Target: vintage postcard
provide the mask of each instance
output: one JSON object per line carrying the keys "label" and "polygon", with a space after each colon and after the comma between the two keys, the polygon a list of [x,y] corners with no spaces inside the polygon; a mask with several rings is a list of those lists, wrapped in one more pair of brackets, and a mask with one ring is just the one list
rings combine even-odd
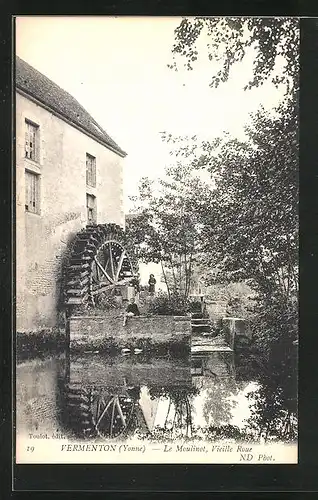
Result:
{"label": "vintage postcard", "polygon": [[16,51],[15,55],[16,255],[16,342],[15,449],[17,464],[163,464],[294,464],[298,462],[297,411],[298,321],[298,139],[299,19],[286,17],[20,17],[15,18]]}

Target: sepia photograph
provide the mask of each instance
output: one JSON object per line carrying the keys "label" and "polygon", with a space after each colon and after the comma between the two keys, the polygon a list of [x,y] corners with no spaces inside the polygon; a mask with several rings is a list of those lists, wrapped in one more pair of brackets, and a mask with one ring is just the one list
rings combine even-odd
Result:
{"label": "sepia photograph", "polygon": [[16,264],[15,301],[15,449],[16,464],[298,464],[298,342],[299,50],[299,19],[295,17],[239,17],[19,16],[15,18],[15,48],[13,74],[15,93],[14,113]]}

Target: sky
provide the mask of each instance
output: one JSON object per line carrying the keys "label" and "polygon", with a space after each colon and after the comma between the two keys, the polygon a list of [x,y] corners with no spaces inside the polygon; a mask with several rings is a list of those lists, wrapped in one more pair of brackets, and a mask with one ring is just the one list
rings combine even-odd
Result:
{"label": "sky", "polygon": [[[163,177],[165,166],[171,163],[168,145],[162,142],[161,132],[165,131],[174,135],[196,135],[203,139],[213,139],[226,130],[236,137],[242,138],[243,128],[249,118],[249,114],[257,110],[261,104],[268,109],[276,105],[283,96],[270,84],[265,84],[260,88],[249,91],[242,90],[252,72],[253,53],[248,54],[242,64],[236,65],[228,82],[217,89],[210,89],[209,83],[213,68],[207,57],[201,57],[193,71],[180,70],[176,73],[166,66],[172,62],[171,48],[174,40],[174,31],[182,18],[173,17],[17,17],[16,22],[16,54],[33,66],[75,97],[119,145],[127,154],[124,163],[125,212],[133,207],[128,197],[135,194],[140,176]],[[204,37],[200,44],[205,44]]]}

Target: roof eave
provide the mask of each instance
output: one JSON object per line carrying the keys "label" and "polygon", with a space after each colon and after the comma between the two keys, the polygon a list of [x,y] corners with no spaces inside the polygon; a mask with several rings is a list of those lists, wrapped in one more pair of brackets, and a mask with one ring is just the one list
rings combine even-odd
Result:
{"label": "roof eave", "polygon": [[51,112],[56,116],[93,139],[98,142],[104,146],[108,149],[117,154],[123,158],[127,156],[127,153],[119,148],[115,148],[87,129],[85,127],[81,126],[75,122],[68,116],[63,114],[57,110],[53,107],[48,105],[40,99],[27,89],[23,87],[16,83],[16,90],[22,95],[27,97],[31,100],[45,109]]}

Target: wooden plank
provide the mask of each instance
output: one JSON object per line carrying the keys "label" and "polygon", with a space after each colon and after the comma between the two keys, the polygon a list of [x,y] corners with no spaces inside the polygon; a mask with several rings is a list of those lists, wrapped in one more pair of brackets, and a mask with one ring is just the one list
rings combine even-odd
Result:
{"label": "wooden plank", "polygon": [[94,260],[96,264],[100,270],[109,281],[110,283],[115,284],[114,280],[112,279],[103,267],[99,262],[95,256]]}
{"label": "wooden plank", "polygon": [[82,280],[78,279],[74,279],[67,281],[67,285],[69,286],[80,287],[84,286],[89,283],[89,279],[87,276],[86,278]]}
{"label": "wooden plank", "polygon": [[209,319],[207,318],[191,318],[191,322],[196,323],[204,322],[208,322],[210,323]]}
{"label": "wooden plank", "polygon": [[70,298],[66,301],[67,304],[72,305],[82,304],[82,300],[83,299],[79,298],[72,297]]}
{"label": "wooden plank", "polygon": [[209,327],[211,326],[210,323],[205,323],[195,324],[191,323],[192,328],[196,328]]}
{"label": "wooden plank", "polygon": [[191,353],[206,353],[219,351],[226,352],[233,352],[233,350],[229,347],[225,345],[194,345],[196,346],[191,346]]}
{"label": "wooden plank", "polygon": [[78,295],[83,295],[87,293],[87,289],[83,288],[85,289],[69,289],[65,292],[68,294],[73,295],[71,294]]}

